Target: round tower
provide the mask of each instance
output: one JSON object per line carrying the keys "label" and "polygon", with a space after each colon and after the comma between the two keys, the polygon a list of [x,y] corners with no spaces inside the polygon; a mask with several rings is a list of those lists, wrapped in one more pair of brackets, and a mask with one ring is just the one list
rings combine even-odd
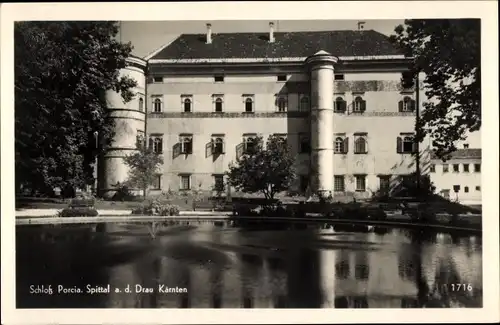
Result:
{"label": "round tower", "polygon": [[147,62],[137,57],[130,57],[126,59],[127,66],[119,71],[120,77],[125,76],[132,78],[137,81],[137,86],[130,90],[135,93],[134,99],[126,103],[123,100],[120,93],[111,90],[106,93],[106,99],[110,116],[114,121],[115,125],[114,129],[115,133],[110,146],[104,155],[101,161],[101,175],[99,183],[99,194],[105,198],[110,198],[116,193],[116,185],[127,180],[128,176],[128,169],[123,160],[124,157],[132,153],[136,148],[137,137],[141,132],[144,136],[146,119],[145,105],[146,85],[146,73]]}
{"label": "round tower", "polygon": [[306,63],[310,69],[311,102],[311,168],[313,171],[311,182],[311,186],[314,192],[321,196],[326,197],[333,194],[334,186],[334,109],[333,104],[334,82],[334,66],[337,62],[338,58],[325,51],[320,51],[306,59]]}

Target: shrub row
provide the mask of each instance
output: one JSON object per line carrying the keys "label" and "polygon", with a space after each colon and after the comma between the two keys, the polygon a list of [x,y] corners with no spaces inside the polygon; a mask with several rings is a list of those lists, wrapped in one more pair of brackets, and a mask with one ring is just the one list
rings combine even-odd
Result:
{"label": "shrub row", "polygon": [[157,201],[153,201],[147,204],[137,207],[132,210],[132,215],[156,216],[177,216],[180,214],[180,210],[179,206],[171,204],[167,204]]}
{"label": "shrub row", "polygon": [[59,212],[58,215],[60,217],[93,217],[98,216],[98,211],[93,207],[79,207],[77,208],[66,208]]}

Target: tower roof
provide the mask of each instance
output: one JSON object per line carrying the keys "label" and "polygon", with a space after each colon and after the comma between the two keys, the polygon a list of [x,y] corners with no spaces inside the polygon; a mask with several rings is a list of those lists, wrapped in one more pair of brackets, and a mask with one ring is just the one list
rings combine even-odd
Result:
{"label": "tower roof", "polygon": [[402,54],[390,41],[387,36],[372,30],[353,31],[349,30],[341,30],[337,31],[283,32],[274,33],[275,42],[269,42],[269,33],[224,33],[220,34],[212,33],[212,44],[206,44],[206,34],[184,34],[180,36],[150,58],[153,60],[205,59],[241,59],[295,57],[307,57],[319,51],[323,51],[334,56],[341,57],[393,56]]}

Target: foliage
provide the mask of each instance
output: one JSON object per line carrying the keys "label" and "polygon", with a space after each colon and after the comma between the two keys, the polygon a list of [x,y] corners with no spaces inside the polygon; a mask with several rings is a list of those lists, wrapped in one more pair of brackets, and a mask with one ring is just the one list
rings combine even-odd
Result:
{"label": "foliage", "polygon": [[98,211],[93,207],[76,207],[74,208],[66,208],[61,211],[58,213],[58,217],[93,217],[98,216]]}
{"label": "foliage", "polygon": [[137,147],[137,151],[125,157],[124,160],[125,164],[129,167],[129,177],[127,180],[127,186],[137,187],[143,190],[143,196],[146,198],[148,186],[153,185],[160,166],[163,162],[162,156],[158,153],[154,152],[152,148],[139,144]]}
{"label": "foliage", "polygon": [[410,72],[403,75],[403,83],[406,88],[412,86],[419,72],[425,73],[424,84],[429,101],[423,104],[424,109],[417,125],[417,140],[422,141],[427,135],[431,136],[438,156],[444,159],[452,152],[456,150],[455,143],[459,140],[464,140],[467,133],[479,130],[481,126],[481,106],[480,33],[480,19],[432,19],[418,20],[406,20],[404,24],[396,27],[395,34],[391,36],[392,41],[402,48],[406,56],[414,58]]}
{"label": "foliage", "polygon": [[120,182],[115,185],[116,191],[112,198],[113,201],[133,201],[135,200],[135,196],[132,192],[128,183],[127,182],[123,183],[120,183]]}
{"label": "foliage", "polygon": [[397,197],[415,197],[424,198],[429,197],[433,195],[436,189],[431,180],[429,175],[421,175],[419,184],[417,184],[417,178],[416,173],[411,173],[410,177],[406,177],[402,178],[400,183],[392,190],[391,195]]}
{"label": "foliage", "polygon": [[136,208],[131,211],[133,215],[156,216],[177,216],[180,214],[180,210],[179,206],[171,204],[164,204],[158,200],[154,200],[147,204]]}
{"label": "foliage", "polygon": [[[122,44],[114,39],[118,31],[116,22],[101,21],[97,22],[79,21],[31,21],[16,23],[14,28],[15,62],[15,139],[16,176],[17,188],[23,185],[32,189],[52,195],[52,190],[55,186],[63,189],[81,187],[93,183],[93,166],[96,155],[106,149],[113,136],[113,123],[109,116],[105,95],[106,91],[111,90],[120,91],[124,101],[129,101],[134,96],[129,89],[136,85],[135,80],[119,76],[118,70],[125,67],[125,60],[130,54],[132,47],[128,44]],[[94,140],[94,134],[97,130],[99,138]]]}
{"label": "foliage", "polygon": [[244,154],[238,158],[236,164],[231,164],[227,173],[228,183],[238,191],[246,193],[254,193],[259,192],[263,193],[266,199],[273,199],[276,194],[287,189],[291,184],[295,177],[295,171],[293,167],[294,162],[294,158],[290,152],[290,148],[282,138],[273,135],[269,137],[265,149],[261,137],[256,138],[256,145],[253,150]]}

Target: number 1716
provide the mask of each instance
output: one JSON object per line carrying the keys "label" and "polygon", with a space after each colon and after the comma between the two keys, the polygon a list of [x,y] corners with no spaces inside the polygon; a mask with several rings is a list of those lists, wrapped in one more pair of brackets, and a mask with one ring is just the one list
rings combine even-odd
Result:
{"label": "number 1716", "polygon": [[462,284],[459,283],[455,284],[450,284],[449,287],[451,290],[452,291],[456,291],[454,292],[461,291],[472,291],[472,285],[470,284]]}

